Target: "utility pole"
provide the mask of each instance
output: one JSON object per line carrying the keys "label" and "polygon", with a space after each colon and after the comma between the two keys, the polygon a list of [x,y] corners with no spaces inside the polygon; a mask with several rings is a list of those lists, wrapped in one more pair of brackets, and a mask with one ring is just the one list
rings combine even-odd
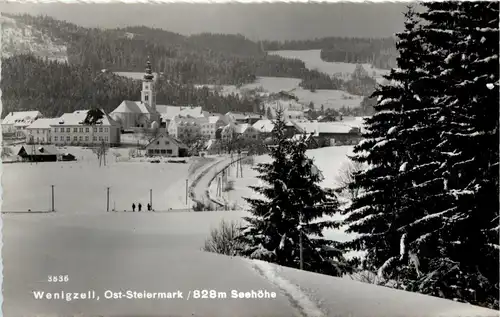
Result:
{"label": "utility pole", "polygon": [[104,166],[106,166],[106,146],[104,140],[102,142],[102,150],[104,158]]}
{"label": "utility pole", "polygon": [[241,161],[241,157],[239,161],[240,167],[240,177],[243,178],[243,169]]}
{"label": "utility pole", "polygon": [[51,194],[52,200],[51,198],[52,212],[56,211],[55,210],[54,205],[54,185],[51,185]]}
{"label": "utility pole", "polygon": [[300,270],[303,270],[303,249],[302,232],[302,215],[300,215],[300,223],[298,227],[299,231],[299,250],[300,266]]}
{"label": "utility pole", "polygon": [[186,205],[188,205],[188,179],[186,179]]}
{"label": "utility pole", "polygon": [[107,187],[107,212],[109,212],[109,197],[110,187]]}
{"label": "utility pole", "polygon": [[153,207],[152,202],[152,189],[150,189],[150,206],[152,210],[152,205]]}

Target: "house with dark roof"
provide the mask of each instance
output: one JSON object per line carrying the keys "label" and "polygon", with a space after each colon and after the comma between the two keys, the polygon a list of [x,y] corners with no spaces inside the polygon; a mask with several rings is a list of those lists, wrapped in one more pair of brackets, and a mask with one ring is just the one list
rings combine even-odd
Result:
{"label": "house with dark roof", "polygon": [[166,133],[160,133],[158,136],[151,140],[145,148],[147,156],[152,157],[156,156],[169,157],[183,157],[188,156],[188,147],[183,143],[179,140],[171,136]]}
{"label": "house with dark roof", "polygon": [[58,157],[60,154],[56,147],[52,145],[30,145],[32,146],[27,145],[25,146],[23,145],[16,149],[15,155],[19,156],[23,161],[44,162],[52,161],[57,161]]}

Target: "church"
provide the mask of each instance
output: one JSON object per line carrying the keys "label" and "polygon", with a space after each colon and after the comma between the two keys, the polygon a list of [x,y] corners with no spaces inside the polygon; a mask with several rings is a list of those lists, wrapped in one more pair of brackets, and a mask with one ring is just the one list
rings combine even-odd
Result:
{"label": "church", "polygon": [[144,76],[142,82],[141,101],[134,101],[124,100],[114,111],[110,113],[111,118],[120,124],[122,130],[138,128],[158,128],[161,124],[161,118],[160,114],[157,110],[155,86],[156,82],[154,74],[152,72],[151,64],[148,58]]}

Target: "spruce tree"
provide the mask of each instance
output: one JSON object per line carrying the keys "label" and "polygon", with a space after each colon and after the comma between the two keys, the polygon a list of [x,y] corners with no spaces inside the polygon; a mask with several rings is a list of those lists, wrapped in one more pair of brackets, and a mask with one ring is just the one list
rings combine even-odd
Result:
{"label": "spruce tree", "polygon": [[367,131],[364,135],[365,140],[355,147],[352,159],[360,163],[367,163],[369,168],[354,175],[354,181],[351,185],[351,189],[362,193],[352,201],[351,205],[346,211],[347,215],[345,222],[348,226],[348,232],[358,233],[357,237],[344,245],[350,249],[366,251],[363,268],[372,271],[379,271],[389,278],[400,280],[402,268],[410,262],[401,252],[401,244],[406,238],[405,226],[413,221],[416,215],[408,206],[414,203],[408,192],[414,183],[412,177],[417,173],[426,173],[421,169],[415,169],[416,160],[427,158],[413,155],[414,147],[421,148],[427,146],[426,140],[419,138],[417,131],[425,128],[418,126],[419,118],[430,116],[428,111],[420,111],[425,100],[417,94],[418,83],[423,71],[420,66],[423,56],[421,40],[415,33],[418,24],[413,10],[411,6],[406,14],[405,31],[398,34],[397,48],[400,54],[398,61],[398,68],[392,69],[386,79],[393,84],[379,87],[372,97],[377,97],[376,112],[372,117],[366,120]]}
{"label": "spruce tree", "polygon": [[441,87],[440,95],[434,102],[440,106],[436,122],[439,126],[440,142],[434,150],[440,162],[433,174],[442,178],[443,193],[433,208],[426,208],[426,215],[408,226],[420,234],[417,244],[411,245],[410,249],[416,248],[419,261],[418,276],[410,285],[410,289],[438,296],[491,307],[498,308],[499,250],[498,222],[499,218],[498,193],[498,68],[498,3],[482,2],[424,3],[427,10],[420,16],[427,21],[421,33],[425,39],[436,62],[426,64],[428,73],[434,76],[433,84]]}
{"label": "spruce tree", "polygon": [[295,142],[286,139],[284,132],[285,123],[283,119],[283,111],[278,110],[275,125],[275,145],[271,150],[271,156],[274,162],[257,165],[256,170],[260,173],[259,178],[268,186],[250,186],[254,191],[260,194],[265,198],[245,198],[251,206],[251,216],[245,218],[248,224],[243,230],[243,234],[240,239],[246,247],[240,253],[254,259],[259,259],[294,268],[300,268],[300,235],[302,235],[303,268],[309,271],[338,276],[345,272],[347,268],[341,252],[336,246],[335,242],[324,238],[322,233],[325,228],[338,227],[339,223],[324,216],[333,216],[338,210],[338,202],[333,191],[320,188],[319,183],[321,179],[321,174],[306,155],[307,145],[305,139]]}
{"label": "spruce tree", "polygon": [[420,27],[415,27],[414,13],[407,13],[406,31],[400,34],[398,67],[386,78],[395,84],[379,88],[375,95],[379,97],[375,114],[368,122],[367,139],[355,148],[355,160],[370,163],[369,169],[356,175],[353,186],[362,190],[363,194],[353,202],[346,221],[350,230],[360,235],[346,246],[367,251],[366,264],[398,282],[398,286],[407,290],[498,308],[499,247],[498,222],[498,69],[498,3],[444,2],[423,3],[426,11],[418,15],[424,20]]}

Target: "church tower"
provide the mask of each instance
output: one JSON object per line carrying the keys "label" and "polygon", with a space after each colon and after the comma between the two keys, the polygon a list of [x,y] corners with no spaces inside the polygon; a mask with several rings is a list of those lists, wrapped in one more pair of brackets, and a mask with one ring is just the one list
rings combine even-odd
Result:
{"label": "church tower", "polygon": [[149,105],[153,112],[156,112],[156,95],[155,88],[154,75],[152,74],[152,70],[150,61],[148,56],[144,77],[142,84],[141,98],[141,102],[145,104]]}

